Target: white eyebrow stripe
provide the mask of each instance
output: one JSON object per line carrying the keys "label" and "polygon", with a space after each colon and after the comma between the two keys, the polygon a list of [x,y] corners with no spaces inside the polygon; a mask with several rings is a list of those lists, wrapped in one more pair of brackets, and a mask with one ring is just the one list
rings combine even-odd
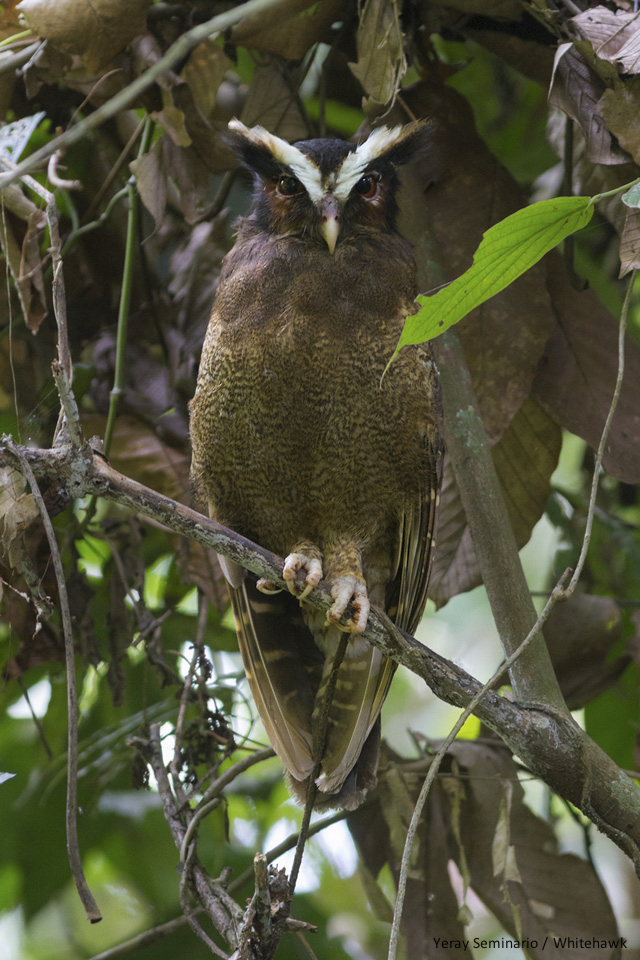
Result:
{"label": "white eyebrow stripe", "polygon": [[367,166],[390,147],[401,136],[403,129],[402,125],[392,128],[382,127],[375,129],[365,141],[346,157],[338,170],[335,180],[334,194],[340,201],[345,202],[355,184],[359,180]]}
{"label": "white eyebrow stripe", "polygon": [[239,121],[235,119],[229,122],[229,127],[241,133],[248,139],[267,148],[277,161],[289,167],[293,173],[302,183],[314,204],[319,204],[324,195],[320,171],[313,161],[296,147],[259,126],[248,128]]}

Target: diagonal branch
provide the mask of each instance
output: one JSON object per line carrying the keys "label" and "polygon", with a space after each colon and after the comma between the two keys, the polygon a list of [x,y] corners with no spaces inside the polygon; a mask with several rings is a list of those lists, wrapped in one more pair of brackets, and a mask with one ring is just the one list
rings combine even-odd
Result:
{"label": "diagonal branch", "polygon": [[[630,778],[580,729],[571,716],[553,706],[536,703],[518,704],[489,690],[474,710],[476,716],[494,730],[529,769],[561,796],[580,809],[632,859],[640,876],[640,791]],[[87,447],[77,450],[69,446],[40,451],[24,447],[19,448],[26,462],[30,463],[35,474],[65,487],[73,498],[95,494],[151,518],[190,539],[196,540],[259,575],[284,586],[282,559],[227,528],[115,471],[99,454],[87,455]],[[389,657],[402,664],[424,680],[437,697],[463,709],[480,690],[482,685],[465,671],[393,626],[385,615],[372,608],[365,637]],[[321,610],[328,610],[332,602],[329,584],[323,581],[305,600]]]}

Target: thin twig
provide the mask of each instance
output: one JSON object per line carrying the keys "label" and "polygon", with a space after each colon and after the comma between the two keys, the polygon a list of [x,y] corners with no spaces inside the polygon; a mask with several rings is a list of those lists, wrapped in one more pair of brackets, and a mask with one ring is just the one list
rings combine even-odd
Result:
{"label": "thin twig", "polygon": [[[187,863],[183,863],[183,871],[180,882],[180,892],[181,904],[188,922],[198,937],[204,940],[211,951],[227,960],[227,956],[206,934],[196,919],[191,905],[188,901],[187,884],[190,875],[193,875],[193,887],[214,924],[228,942],[235,945],[236,937],[234,920],[230,916],[209,883],[207,874],[199,864],[194,861],[196,853],[193,849]],[[149,744],[150,760],[157,783],[165,818],[177,848],[181,848],[186,828],[182,817],[178,811],[163,759],[160,738],[160,724],[154,723],[151,727]]]}
{"label": "thin twig", "polygon": [[36,53],[42,45],[42,41],[38,41],[14,52],[3,54],[0,57],[0,77],[6,73],[13,72],[26,64]]}
{"label": "thin twig", "polygon": [[[50,762],[54,760],[54,755],[48,742],[45,731],[39,716],[36,713],[31,702],[28,689],[25,684],[23,679],[20,675],[16,678],[19,687],[25,700],[31,715],[32,720],[35,726],[48,759]],[[26,594],[21,594],[27,602],[30,599]]]}
{"label": "thin twig", "polygon": [[203,796],[200,804],[195,812],[196,814],[201,805],[205,805],[210,802],[213,798],[219,796],[224,788],[243,772],[252,766],[276,755],[272,747],[265,747],[250,754],[241,760],[235,763],[221,774],[207,789]]}
{"label": "thin twig", "polygon": [[255,893],[253,898],[256,916],[254,922],[260,927],[262,936],[271,939],[272,933],[272,926],[271,897],[268,880],[267,857],[261,853],[256,853],[253,864],[255,881]]}
{"label": "thin twig", "polygon": [[189,702],[193,679],[198,661],[202,653],[203,639],[207,621],[208,604],[204,597],[199,592],[199,606],[196,637],[193,647],[193,654],[181,693],[179,710],[174,732],[175,741],[174,754],[170,769],[175,795],[180,805],[186,802],[183,786],[179,776],[182,764],[181,751],[183,730],[187,707]]}
{"label": "thin twig", "polygon": [[78,732],[77,719],[78,713],[75,668],[75,657],[71,616],[63,566],[54,529],[33,471],[20,449],[12,440],[8,439],[5,444],[19,462],[23,473],[28,482],[43,522],[48,542],[57,583],[64,639],[67,685],[67,700],[68,722],[66,819],[67,851],[72,877],[90,923],[97,923],[103,918],[86,880],[80,855],[77,828],[78,805],[77,800],[78,753]]}
{"label": "thin twig", "polygon": [[52,186],[57,189],[76,190],[80,190],[84,188],[81,180],[68,180],[61,178],[58,174],[58,167],[63,155],[63,150],[58,150],[50,157],[47,167],[47,177]]}
{"label": "thin twig", "polygon": [[[124,389],[125,363],[128,325],[134,270],[134,260],[138,242],[137,233],[137,226],[139,214],[139,198],[133,178],[128,186],[129,206],[124,261],[117,326],[116,353],[113,387],[110,393],[109,407],[104,439],[104,452],[108,456],[115,427],[115,422],[120,399]],[[138,157],[142,157],[148,151],[154,126],[152,119],[147,117],[145,128],[143,132]]]}

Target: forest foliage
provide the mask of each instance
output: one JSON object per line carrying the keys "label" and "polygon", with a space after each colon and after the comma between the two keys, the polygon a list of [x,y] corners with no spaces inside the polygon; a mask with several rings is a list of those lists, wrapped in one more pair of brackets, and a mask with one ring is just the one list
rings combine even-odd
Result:
{"label": "forest foliage", "polygon": [[[65,847],[68,710],[61,586],[38,505],[14,451],[49,451],[59,431],[60,395],[51,364],[59,354],[60,303],[64,303],[75,394],[84,438],[100,437],[114,470],[165,496],[190,505],[188,406],[222,258],[233,243],[233,220],[247,209],[251,186],[223,139],[229,119],[262,125],[291,141],[315,136],[358,137],[374,123],[429,119],[431,151],[403,181],[399,224],[417,250],[422,308],[404,342],[440,333],[454,322],[464,358],[453,378],[470,378],[516,545],[523,548],[541,520],[555,535],[546,593],[578,561],[586,527],[593,470],[619,371],[619,317],[625,312],[624,377],[603,453],[589,549],[577,592],[554,607],[544,628],[547,649],[568,708],[580,711],[586,732],[624,772],[640,769],[638,690],[640,571],[640,317],[636,299],[622,305],[640,263],[638,195],[627,187],[640,177],[638,16],[630,3],[377,0],[256,0],[244,5],[207,1],[23,0],[0,9],[0,241],[7,279],[0,290],[0,423],[5,439],[0,458],[2,722],[0,726],[0,781],[6,825],[0,836],[0,908],[25,960],[45,958],[271,956],[282,934],[287,897],[283,873],[253,865],[256,851],[277,859],[293,846],[302,813],[288,799],[279,761],[266,755],[242,673],[220,568],[214,551],[113,500],[77,494],[67,474],[37,474],[59,548],[73,629],[78,690],[78,831],[84,870],[104,920],[89,925],[70,877]],[[565,777],[581,785],[576,796],[546,788],[547,812],[530,808],[528,783],[543,770],[498,739],[489,717],[483,716],[449,747],[427,800],[410,861],[404,916],[406,957],[462,957],[468,950],[442,947],[480,929],[527,942],[527,957],[614,958],[620,947],[560,949],[552,938],[617,939],[623,919],[590,858],[593,833],[600,827],[638,864],[635,831],[621,839],[585,801],[595,772],[566,759]],[[305,886],[296,893],[277,957],[386,958],[404,842],[416,799],[439,744],[405,717],[414,745],[410,756],[386,748],[374,800],[347,821],[359,859],[339,818],[307,845]],[[470,506],[452,456],[445,466],[429,616],[488,579],[477,536],[484,504]],[[567,809],[585,831],[582,855],[565,852],[559,839]],[[517,227],[552,207],[560,213],[553,240],[548,222],[517,244]],[[58,211],[64,291],[51,228],[52,200]],[[452,352],[437,341],[443,374]],[[255,892],[272,898],[267,918]]]}

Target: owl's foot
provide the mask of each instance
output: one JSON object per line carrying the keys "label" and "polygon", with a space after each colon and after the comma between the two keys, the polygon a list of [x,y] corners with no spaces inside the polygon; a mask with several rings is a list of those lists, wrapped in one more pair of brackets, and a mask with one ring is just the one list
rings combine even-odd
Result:
{"label": "owl's foot", "polygon": [[266,578],[261,577],[257,580],[256,587],[260,592],[266,595],[274,595],[282,592],[282,588]]}
{"label": "owl's foot", "polygon": [[[334,603],[327,613],[325,625],[336,625],[341,631],[349,633],[362,633],[366,628],[370,607],[366,586],[363,579],[352,575],[338,577],[332,581],[332,595]],[[338,622],[351,602],[353,613],[345,625]]]}
{"label": "owl's foot", "polygon": [[[321,560],[317,557],[309,556],[302,552],[291,552],[284,561],[283,576],[290,592],[300,600],[304,599],[318,584],[322,578],[323,573]],[[296,576],[299,570],[305,570],[304,588],[300,591],[296,581]]]}

